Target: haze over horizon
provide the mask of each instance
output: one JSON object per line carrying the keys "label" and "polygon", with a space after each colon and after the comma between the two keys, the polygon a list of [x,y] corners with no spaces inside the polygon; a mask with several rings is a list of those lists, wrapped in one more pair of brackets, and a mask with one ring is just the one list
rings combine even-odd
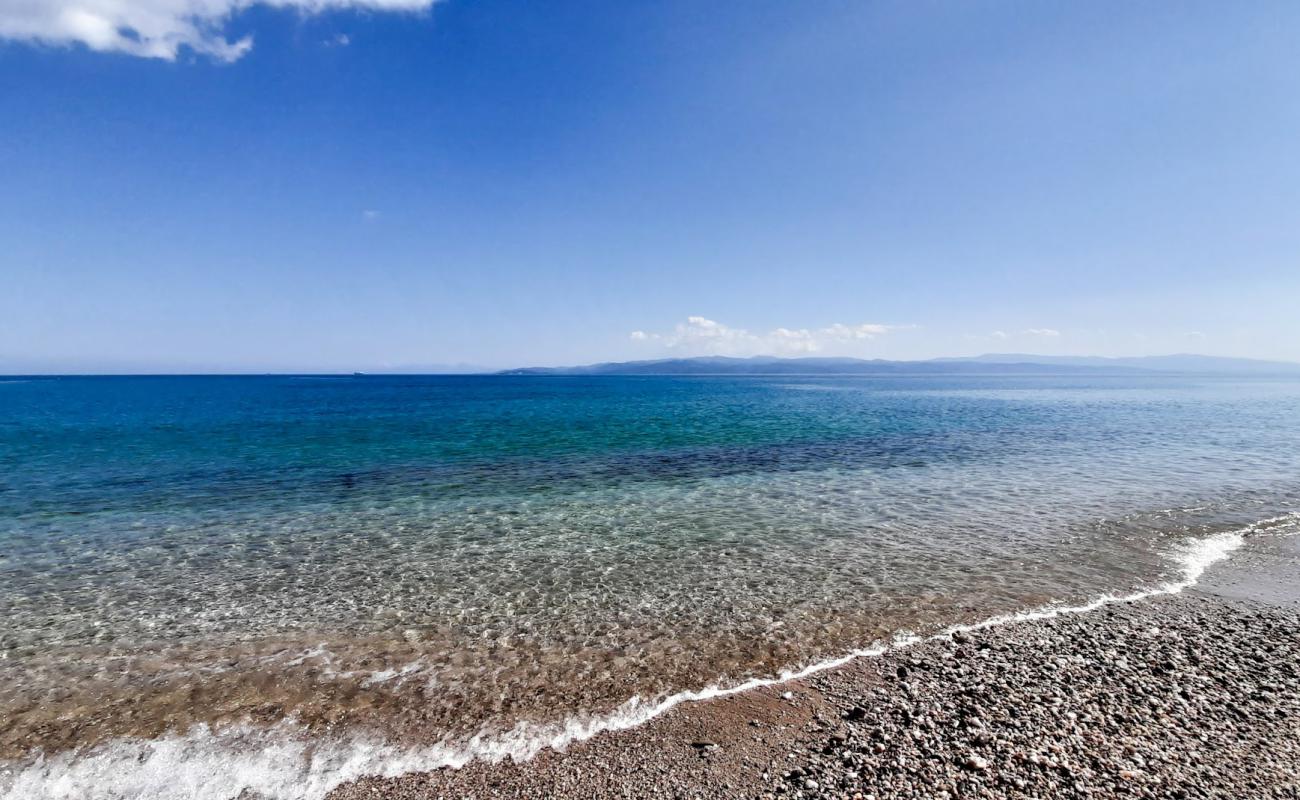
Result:
{"label": "haze over horizon", "polygon": [[[710,374],[706,371],[669,369],[663,372],[628,371],[621,368],[657,364],[684,366],[694,362],[811,364],[810,375],[819,371],[816,365],[844,362],[868,365],[877,362],[898,366],[933,365],[940,362],[1053,366],[1064,368],[1120,367],[1159,371],[1167,370],[1230,374],[1300,374],[1300,362],[1176,353],[1135,356],[1084,356],[1019,353],[994,353],[914,359],[863,358],[806,353],[779,355],[759,353],[745,356],[729,355],[670,356],[658,358],[596,361],[584,364],[518,364],[506,367],[464,363],[381,365],[364,369],[237,369],[218,365],[117,363],[47,362],[0,359],[0,378],[33,376],[232,375],[462,375],[507,373],[516,375],[535,374]],[[761,369],[753,374],[767,374]]]}
{"label": "haze over horizon", "polygon": [[0,0],[0,241],[0,372],[377,371],[466,365],[500,368],[710,355],[844,356],[909,360],[1006,352],[1117,357],[1183,352],[1300,362],[1300,157],[1300,6],[1286,2],[1080,5],[724,2],[719,4],[388,0],[308,2],[184,4],[53,0],[33,5]]}

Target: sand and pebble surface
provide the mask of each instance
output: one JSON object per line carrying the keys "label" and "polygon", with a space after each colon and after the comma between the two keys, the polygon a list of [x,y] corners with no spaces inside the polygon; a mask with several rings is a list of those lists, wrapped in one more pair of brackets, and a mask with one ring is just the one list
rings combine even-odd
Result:
{"label": "sand and pebble surface", "polygon": [[1300,536],[1257,541],[1188,591],[1051,619],[1013,624],[922,643],[873,658],[862,658],[803,680],[679,707],[639,728],[605,734],[525,763],[472,763],[460,769],[354,782],[331,793],[331,800],[390,798],[965,798],[969,797],[1300,798]]}

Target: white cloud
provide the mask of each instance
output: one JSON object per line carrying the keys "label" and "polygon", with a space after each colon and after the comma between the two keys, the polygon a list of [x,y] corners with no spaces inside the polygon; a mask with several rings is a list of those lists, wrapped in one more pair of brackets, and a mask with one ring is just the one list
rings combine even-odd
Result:
{"label": "white cloud", "polygon": [[381,215],[379,211],[371,209],[362,210],[362,218],[366,221],[373,221],[378,219]]}
{"label": "white cloud", "polygon": [[869,323],[852,326],[837,323],[818,331],[822,336],[839,340],[858,340],[871,339],[902,326],[891,326]]}
{"label": "white cloud", "polygon": [[414,11],[428,9],[435,0],[0,0],[0,38],[56,45],[82,44],[93,50],[172,60],[184,49],[230,63],[252,48],[251,35],[230,41],[225,29],[232,17],[254,5],[293,10],[312,15],[334,10],[361,9],[381,11]]}
{"label": "white cloud", "polygon": [[977,339],[990,339],[1002,341],[1035,337],[1040,338],[1057,338],[1062,335],[1059,330],[1048,328],[1030,328],[1012,332],[1001,330],[995,330],[985,335],[972,335],[968,338]]}
{"label": "white cloud", "polygon": [[870,340],[890,332],[915,326],[895,326],[872,323],[849,325],[839,323],[816,329],[779,327],[764,333],[754,333],[744,329],[730,327],[722,323],[700,316],[691,316],[668,333],[659,334],[636,330],[629,335],[632,340],[640,342],[654,342],[670,350],[696,354],[741,356],[756,355],[806,355],[830,350],[845,350],[845,346]]}

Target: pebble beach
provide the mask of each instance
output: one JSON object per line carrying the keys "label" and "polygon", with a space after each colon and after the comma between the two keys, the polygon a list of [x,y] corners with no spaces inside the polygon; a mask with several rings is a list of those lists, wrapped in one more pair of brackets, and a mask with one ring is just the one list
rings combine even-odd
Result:
{"label": "pebble beach", "polygon": [[356,782],[334,791],[331,800],[370,798],[853,798],[857,799],[981,797],[1300,798],[1300,576],[1300,536],[1257,542],[1188,591],[918,643],[874,658],[862,658],[803,680],[680,707],[643,726],[601,736],[523,763],[473,763],[460,769]]}

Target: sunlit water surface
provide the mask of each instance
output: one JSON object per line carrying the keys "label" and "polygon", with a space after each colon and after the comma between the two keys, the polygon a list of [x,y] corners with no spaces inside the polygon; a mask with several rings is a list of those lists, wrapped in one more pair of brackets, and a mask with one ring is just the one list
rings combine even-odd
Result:
{"label": "sunlit water surface", "polygon": [[[1189,542],[1300,509],[1300,381],[1177,376],[838,378],[365,377],[37,378],[0,383],[0,759],[10,764],[9,782],[45,754],[70,769],[125,740],[156,741],[197,731],[292,731],[297,738],[352,736],[385,747],[461,747],[522,728],[598,717],[628,701],[775,674],[909,631],[923,632],[1016,610],[1134,590],[1169,580]],[[26,789],[55,778],[27,771]]]}

